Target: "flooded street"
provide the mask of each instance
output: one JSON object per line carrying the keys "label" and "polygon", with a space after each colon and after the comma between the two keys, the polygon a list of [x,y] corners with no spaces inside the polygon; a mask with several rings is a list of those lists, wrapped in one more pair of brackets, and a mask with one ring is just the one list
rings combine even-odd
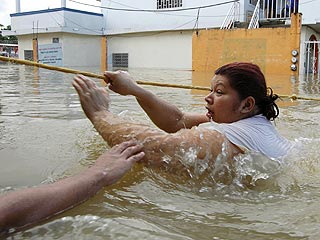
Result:
{"label": "flooded street", "polygon": [[[320,127],[320,80],[316,77],[267,76],[267,83],[278,94],[310,97],[315,100],[304,100],[292,101],[286,98],[279,102],[280,114],[276,121],[276,126],[280,133],[296,143],[296,148],[289,154],[283,166],[277,166],[253,156],[245,156],[239,160],[238,172],[248,171],[257,175],[267,174],[270,181],[257,188],[250,189],[242,187],[235,181],[231,185],[215,184],[206,179],[202,182],[192,178],[185,181],[179,181],[178,177],[137,165],[118,184],[105,188],[89,201],[34,227],[12,235],[8,239],[148,239],[266,239],[318,239],[320,232]],[[0,195],[18,189],[51,182],[79,172],[90,164],[102,153],[109,148],[95,130],[83,113],[76,93],[71,84],[73,75],[25,66],[0,63]],[[201,86],[209,86],[212,73],[202,73],[186,71],[139,69],[130,69],[130,74],[138,80]],[[144,86],[185,111],[205,112],[204,103],[205,91]],[[111,111],[132,120],[152,125],[133,97],[126,97],[111,93]],[[99,73],[99,69],[82,69],[89,72]]]}

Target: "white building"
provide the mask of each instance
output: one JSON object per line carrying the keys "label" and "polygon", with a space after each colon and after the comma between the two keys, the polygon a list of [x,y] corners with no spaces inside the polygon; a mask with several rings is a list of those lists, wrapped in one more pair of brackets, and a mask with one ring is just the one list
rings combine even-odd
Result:
{"label": "white building", "polygon": [[[219,28],[222,24],[229,10],[234,5],[234,1],[229,1],[222,4],[220,0],[203,0],[199,1],[185,0],[138,0],[133,2],[129,0],[112,1],[108,0],[102,0],[101,4],[106,26],[106,30],[108,37],[108,66],[125,66],[128,59],[128,67],[165,68],[185,69],[189,70],[192,69],[192,33],[198,29],[215,28]],[[247,22],[254,10],[254,5],[242,0],[238,8],[237,16],[241,22]],[[113,61],[122,58],[126,60],[121,63]]]}
{"label": "white building", "polygon": [[101,5],[104,16],[108,38],[108,66],[117,66],[160,68],[192,69],[192,34],[199,29],[226,28],[224,21],[229,17],[237,27],[247,27],[253,15],[256,5],[260,6],[259,11],[259,25],[285,27],[290,24],[290,13],[296,10],[302,13],[302,19],[300,55],[300,72],[307,72],[311,69],[319,68],[319,53],[318,49],[320,36],[320,18],[318,12],[320,1],[309,1],[305,2],[294,0],[243,0],[237,1],[203,0],[199,1],[185,0],[138,0],[133,2],[129,0],[102,0]]}
{"label": "white building", "polygon": [[320,2],[318,1],[310,1],[302,2],[302,0],[299,6],[299,10],[302,14],[302,22],[301,37],[301,41],[300,50],[302,53],[300,60],[303,64],[300,65],[300,73],[316,73],[320,76],[320,60],[319,62],[320,54],[319,50],[320,44],[320,14],[319,16]]}
{"label": "white building", "polygon": [[[290,25],[290,12],[297,10],[302,13],[302,21],[300,45],[299,68],[300,72],[319,71],[319,54],[320,22],[318,12],[320,1],[276,0],[237,0],[233,1],[209,0],[201,0],[197,1],[191,0],[101,0],[101,8],[102,14],[93,13],[66,8],[66,0],[61,0],[61,8],[19,13],[19,0],[17,0],[17,13],[11,15],[13,35],[17,35],[19,42],[20,58],[27,58],[34,48],[31,39],[37,39],[39,50],[43,49],[44,53],[48,48],[48,44],[54,44],[61,53],[62,65],[67,66],[99,66],[105,56],[108,67],[153,68],[192,69],[193,58],[192,53],[192,36],[198,30],[218,28],[226,29],[247,28],[251,20],[258,15],[257,26],[268,27],[286,27]],[[103,36],[107,36],[107,43],[104,42]],[[299,7],[293,10],[291,4]],[[41,51],[38,58],[41,62]],[[101,53],[108,55],[100,57]]]}
{"label": "white building", "polygon": [[[101,37],[105,35],[105,22],[102,14],[89,12],[66,8],[66,1],[62,0],[61,8],[49,9],[37,11],[25,12],[20,12],[20,1],[16,0],[17,8],[17,13],[11,14],[11,33],[6,33],[16,35],[18,39],[19,51],[19,58],[24,59],[36,59],[42,63],[64,66],[100,66],[101,42]],[[39,49],[37,52],[35,48]]]}

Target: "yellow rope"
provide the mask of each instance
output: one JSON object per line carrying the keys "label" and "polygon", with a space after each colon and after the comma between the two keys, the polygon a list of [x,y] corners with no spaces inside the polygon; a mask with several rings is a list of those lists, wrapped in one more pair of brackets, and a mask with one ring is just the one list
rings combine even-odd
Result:
{"label": "yellow rope", "polygon": [[[86,76],[95,78],[100,79],[104,79],[104,76],[88,72],[72,69],[44,64],[26,60],[19,59],[0,56],[0,60],[3,61],[21,64],[32,66],[35,66],[41,68],[58,71],[66,73],[81,74]],[[144,85],[149,85],[163,87],[181,88],[188,89],[194,89],[201,90],[210,91],[210,88],[206,87],[197,86],[183,85],[164,83],[154,82],[150,82],[137,80],[136,82],[139,84]]]}
{"label": "yellow rope", "polygon": [[281,98],[290,98],[292,100],[307,100],[320,101],[320,98],[314,98],[308,97],[298,96],[294,94],[290,95],[277,95]]}
{"label": "yellow rope", "polygon": [[[89,72],[72,69],[67,68],[48,65],[31,61],[13,58],[0,56],[0,60],[2,61],[15,63],[43,68],[62,72],[66,73],[81,74],[90,77],[100,79],[104,79],[104,76],[102,75],[97,74]],[[139,84],[143,85],[147,85],[163,87],[181,88],[186,89],[194,89],[199,90],[210,91],[210,87],[194,86],[189,85],[171,84],[167,83],[151,82],[137,80],[136,82]],[[288,98],[292,100],[309,100],[320,101],[320,99],[318,98],[314,98],[298,96],[294,94],[292,95],[279,95],[279,97],[284,98]]]}

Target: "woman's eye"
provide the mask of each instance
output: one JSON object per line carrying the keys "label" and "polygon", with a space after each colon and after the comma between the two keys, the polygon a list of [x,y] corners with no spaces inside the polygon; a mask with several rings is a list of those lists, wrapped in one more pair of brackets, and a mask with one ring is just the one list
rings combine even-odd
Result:
{"label": "woman's eye", "polygon": [[210,93],[218,94],[222,95],[220,94],[223,94],[223,91],[219,89],[210,89]]}

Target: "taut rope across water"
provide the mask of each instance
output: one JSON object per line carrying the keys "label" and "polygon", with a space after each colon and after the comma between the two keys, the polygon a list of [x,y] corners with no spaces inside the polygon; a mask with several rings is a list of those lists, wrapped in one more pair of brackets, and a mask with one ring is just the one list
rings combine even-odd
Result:
{"label": "taut rope across water", "polygon": [[[85,76],[100,79],[104,79],[104,76],[90,72],[83,71],[67,68],[55,66],[39,63],[32,61],[25,60],[13,58],[0,56],[0,60],[2,61],[9,62],[26,65],[57,71],[64,72],[64,73],[81,74]],[[197,86],[187,85],[173,84],[167,83],[151,82],[136,80],[137,83],[143,85],[147,85],[163,87],[179,88],[188,89],[202,90],[206,91],[210,91],[210,88],[208,87]],[[289,98],[292,100],[309,100],[320,101],[320,99],[318,98],[314,98],[298,96],[294,94],[292,95],[279,95],[280,98]]]}

